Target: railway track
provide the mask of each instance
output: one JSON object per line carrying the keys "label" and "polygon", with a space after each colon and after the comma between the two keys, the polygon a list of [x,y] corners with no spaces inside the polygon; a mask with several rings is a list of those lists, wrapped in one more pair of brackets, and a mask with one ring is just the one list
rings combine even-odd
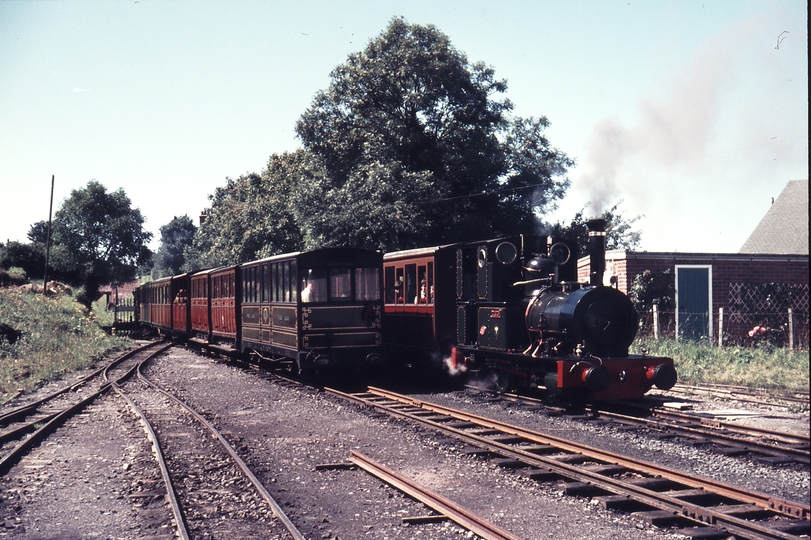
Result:
{"label": "railway track", "polygon": [[770,496],[595,449],[549,435],[506,424],[483,417],[375,388],[369,388],[367,392],[350,394],[328,389],[331,393],[397,417],[406,418],[468,443],[479,452],[500,456],[502,466],[520,469],[531,478],[542,481],[564,480],[566,494],[595,497],[603,507],[634,512],[639,517],[661,526],[676,525],[683,527],[680,532],[698,538],[735,536],[750,539],[798,538],[809,533],[809,509],[807,505]]}
{"label": "railway track", "polygon": [[[657,432],[660,439],[664,434],[691,439],[693,445],[716,445],[722,454],[729,456],[754,455],[772,464],[794,462],[805,465],[811,465],[808,435],[787,432],[737,424],[712,418],[705,413],[674,411],[655,406],[651,406],[644,402],[618,402],[595,406],[584,406],[580,410],[590,420],[609,420],[628,426],[635,426]],[[565,408],[552,406],[534,397],[508,393],[496,393],[497,398],[560,412],[566,412]],[[481,388],[467,387],[473,391],[482,393]]]}
{"label": "railway track", "polygon": [[692,384],[678,383],[668,391],[653,390],[649,395],[669,395],[674,394],[688,396],[702,395],[736,400],[741,402],[787,408],[799,406],[809,407],[809,392],[775,393],[752,390],[747,387],[717,384]]}
{"label": "railway track", "polygon": [[[27,452],[36,444],[40,442],[72,416],[79,412],[111,388],[113,381],[120,382],[132,375],[138,363],[145,361],[167,349],[170,345],[159,343],[150,343],[121,355],[109,363],[86,376],[43,397],[0,415],[0,448],[5,452],[0,461],[0,475],[5,474]],[[12,447],[14,442],[19,443]]]}
{"label": "railway track", "polygon": [[[185,539],[196,537],[240,537],[269,536],[274,528],[286,531],[273,534],[272,538],[290,538],[304,540],[303,536],[223,436],[200,414],[171,394],[157,387],[143,375],[141,368],[149,361],[169,348],[171,344],[152,343],[123,355],[71,385],[3,414],[0,420],[7,428],[0,435],[6,443],[20,439],[19,443],[0,460],[0,475],[4,475],[29,452],[61,425],[80,412],[86,419],[95,413],[93,402],[115,390],[140,419],[158,462],[178,537]],[[153,490],[144,490],[130,496],[138,500],[162,500],[165,494]],[[129,380],[134,374],[138,374],[138,381]],[[275,518],[279,525],[269,525]]]}
{"label": "railway track", "polygon": [[146,387],[133,389],[135,382],[122,386],[114,386],[140,418],[152,441],[181,538],[200,537],[249,537],[262,532],[270,518],[257,517],[251,509],[264,505],[286,530],[290,539],[303,540],[303,536],[266,489],[221,433],[197,411],[171,393],[159,387],[143,375],[140,364],[137,368],[138,379]]}
{"label": "railway track", "polygon": [[755,455],[771,463],[795,462],[805,465],[811,465],[811,456],[809,450],[809,436],[793,433],[737,424],[708,417],[706,414],[674,411],[647,407],[637,404],[623,404],[623,408],[631,407],[636,411],[634,415],[623,414],[613,410],[589,409],[596,418],[606,418],[628,425],[638,425],[657,431],[690,438],[697,444],[714,444],[720,448],[720,452],[728,456],[747,455]]}

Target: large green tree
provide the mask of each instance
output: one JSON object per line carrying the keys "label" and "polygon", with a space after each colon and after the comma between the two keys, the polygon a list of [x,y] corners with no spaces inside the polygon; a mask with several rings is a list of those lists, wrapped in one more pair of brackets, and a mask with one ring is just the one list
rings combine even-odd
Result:
{"label": "large green tree", "polygon": [[[147,245],[152,235],[143,229],[144,219],[137,208],[132,208],[131,201],[122,189],[110,193],[99,181],[91,180],[84,188],[73,190],[54,215],[52,235],[52,263],[63,273],[75,273],[77,280],[84,288],[82,300],[87,306],[99,297],[99,285],[111,283],[123,283],[134,279],[138,264],[150,255]],[[32,235],[37,233],[32,227]],[[59,256],[54,259],[54,252]]]}
{"label": "large green tree", "polygon": [[432,26],[410,25],[397,17],[380,36],[333,71],[329,88],[318,94],[295,127],[304,149],[272,156],[261,174],[251,173],[229,181],[213,194],[207,216],[186,253],[186,270],[243,262],[282,252],[329,246],[352,246],[388,250],[534,231],[539,215],[561,197],[569,183],[564,174],[572,160],[551,146],[543,133],[549,124],[546,118],[519,118],[511,115],[512,105],[505,97],[506,83],[495,78],[494,70],[480,63],[471,65],[463,54],[452,47],[448,38]]}
{"label": "large green tree", "polygon": [[[563,175],[572,162],[566,155],[552,147],[543,135],[548,119],[511,117],[512,102],[499,96],[507,90],[506,82],[495,78],[494,70],[481,63],[470,64],[465,55],[453,48],[448,37],[432,26],[411,25],[396,17],[379,37],[332,72],[330,88],[318,94],[295,128],[306,149],[316,155],[325,169],[316,186],[310,185],[305,201],[320,221],[307,223],[312,243],[355,244],[393,249],[420,244],[464,240],[532,230],[538,215],[562,196],[569,182]],[[368,224],[361,235],[350,223]]]}
{"label": "large green tree", "polygon": [[160,228],[161,243],[154,257],[154,265],[152,271],[152,277],[156,279],[182,273],[185,263],[184,251],[192,242],[197,228],[187,214],[179,217],[175,216],[170,222]]}

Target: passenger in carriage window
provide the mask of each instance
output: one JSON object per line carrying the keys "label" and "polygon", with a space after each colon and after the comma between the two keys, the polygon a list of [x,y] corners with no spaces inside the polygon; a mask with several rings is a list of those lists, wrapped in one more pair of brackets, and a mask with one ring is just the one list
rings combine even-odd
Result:
{"label": "passenger in carriage window", "polygon": [[415,297],[414,302],[415,304],[422,303],[428,303],[427,285],[424,279],[420,283],[420,289],[419,294]]}
{"label": "passenger in carriage window", "polygon": [[404,275],[400,274],[395,282],[394,286],[396,303],[404,303],[403,292],[404,289],[403,276]]}
{"label": "passenger in carriage window", "polygon": [[306,303],[314,301],[315,297],[315,281],[307,281],[301,292],[301,300]]}

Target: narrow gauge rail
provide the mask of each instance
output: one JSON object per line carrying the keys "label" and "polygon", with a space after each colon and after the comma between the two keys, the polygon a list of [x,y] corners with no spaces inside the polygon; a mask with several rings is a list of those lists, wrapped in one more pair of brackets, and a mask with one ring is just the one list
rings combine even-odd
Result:
{"label": "narrow gauge rail", "polygon": [[[159,343],[151,343],[135,349],[131,350],[73,384],[62,388],[40,399],[14,409],[0,416],[0,426],[5,428],[0,435],[0,444],[6,446],[15,441],[21,442],[0,459],[0,475],[6,474],[12,466],[36,444],[43,440],[59,426],[111,388],[111,380],[113,370],[120,374],[112,380],[120,382],[132,375],[138,362],[144,361],[162,352],[172,345]],[[79,388],[83,391],[81,396],[77,396]]]}
{"label": "narrow gauge rail", "polygon": [[795,392],[790,394],[771,394],[761,391],[753,391],[744,387],[715,384],[690,385],[678,382],[674,387],[666,391],[654,391],[650,395],[659,395],[667,393],[673,393],[683,395],[698,394],[733,399],[741,402],[781,407],[789,407],[796,404],[809,406],[809,394],[805,392]]}
{"label": "narrow gauge rail", "polygon": [[[665,410],[648,406],[643,402],[608,402],[600,406],[584,406],[581,410],[589,415],[589,420],[598,419],[608,419],[627,425],[633,425],[694,440],[696,445],[703,444],[713,444],[721,447],[721,453],[730,456],[754,454],[772,462],[791,461],[806,465],[811,464],[809,436],[731,423],[708,418],[699,414]],[[564,411],[565,409],[551,406],[536,398],[512,393],[495,393],[499,398],[522,403],[533,404],[546,409]],[[467,387],[472,391],[483,392],[477,387]]]}
{"label": "narrow gauge rail", "polygon": [[773,497],[708,479],[698,477],[631,458],[603,451],[559,438],[379,389],[369,388],[366,393],[348,394],[327,388],[331,393],[395,416],[407,418],[464,441],[486,453],[505,457],[504,466],[530,468],[529,476],[537,480],[567,479],[566,493],[572,495],[595,496],[606,509],[636,510],[640,517],[662,526],[692,524],[696,528],[679,531],[707,538],[707,527],[748,539],[793,539],[809,534],[811,509],[806,505]]}
{"label": "narrow gauge rail", "polygon": [[[642,424],[651,429],[676,434],[694,439],[700,443],[712,443],[722,447],[722,453],[730,456],[746,454],[752,454],[762,456],[771,461],[793,461],[806,465],[811,465],[811,457],[809,436],[798,434],[730,423],[708,418],[699,414],[646,408],[640,412],[651,417],[631,416],[614,411],[590,409],[596,417],[606,417],[625,424]],[[641,408],[642,404],[632,404]]]}
{"label": "narrow gauge rail", "polygon": [[485,540],[519,540],[519,538],[507,531],[485,520],[481,517],[457,505],[448,499],[421,486],[415,482],[352,449],[350,458],[352,463],[439,512],[442,516],[452,520]]}
{"label": "narrow gauge rail", "polygon": [[[184,481],[181,486],[171,478],[181,479],[187,471],[198,471],[202,464],[214,460],[219,462],[210,466],[220,471],[232,466],[236,475],[242,474],[266,502],[272,513],[295,540],[304,540],[304,537],[261,483],[220,432],[199,413],[170,392],[160,388],[142,374],[140,363],[137,367],[138,378],[147,386],[148,391],[136,391],[128,387],[115,387],[141,419],[155,447],[155,454],[162,473],[180,537],[186,539],[190,537],[188,529],[193,528],[197,534],[219,534],[223,531],[211,530],[209,520],[195,501],[195,494],[206,488],[204,475],[197,475],[193,482]],[[207,441],[212,436],[219,443],[222,455],[215,458],[210,452],[216,452]],[[218,483],[207,486],[210,492],[222,491],[222,485]],[[229,530],[228,534],[238,538],[245,531]],[[199,425],[190,426],[186,421],[189,416]],[[247,524],[229,523],[227,527],[243,527]],[[167,447],[171,447],[169,464],[166,459]],[[161,427],[156,430],[153,422]],[[231,477],[235,483],[237,477]],[[201,444],[201,437],[206,440]]]}

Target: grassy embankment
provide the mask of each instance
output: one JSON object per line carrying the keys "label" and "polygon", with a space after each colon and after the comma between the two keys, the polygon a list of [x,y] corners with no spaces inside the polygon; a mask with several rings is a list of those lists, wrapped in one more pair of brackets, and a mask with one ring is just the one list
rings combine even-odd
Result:
{"label": "grassy embankment", "polygon": [[0,322],[22,332],[22,336],[13,344],[0,337],[0,403],[4,403],[19,392],[30,391],[45,382],[57,379],[68,373],[88,366],[108,351],[128,347],[129,339],[108,336],[102,329],[101,324],[111,324],[112,321],[102,321],[95,315],[100,312],[104,318],[103,300],[98,310],[89,312],[70,295],[62,294],[47,297],[41,294],[24,293],[12,288],[0,290]]}
{"label": "grassy embankment", "polygon": [[706,342],[675,341],[671,339],[657,341],[651,340],[636,343],[632,352],[639,353],[642,346],[647,348],[648,354],[673,358],[681,383],[714,383],[745,386],[778,392],[799,391],[809,391],[809,351],[793,351],[783,348],[773,347],[765,343],[753,347],[729,346],[720,349]]}

